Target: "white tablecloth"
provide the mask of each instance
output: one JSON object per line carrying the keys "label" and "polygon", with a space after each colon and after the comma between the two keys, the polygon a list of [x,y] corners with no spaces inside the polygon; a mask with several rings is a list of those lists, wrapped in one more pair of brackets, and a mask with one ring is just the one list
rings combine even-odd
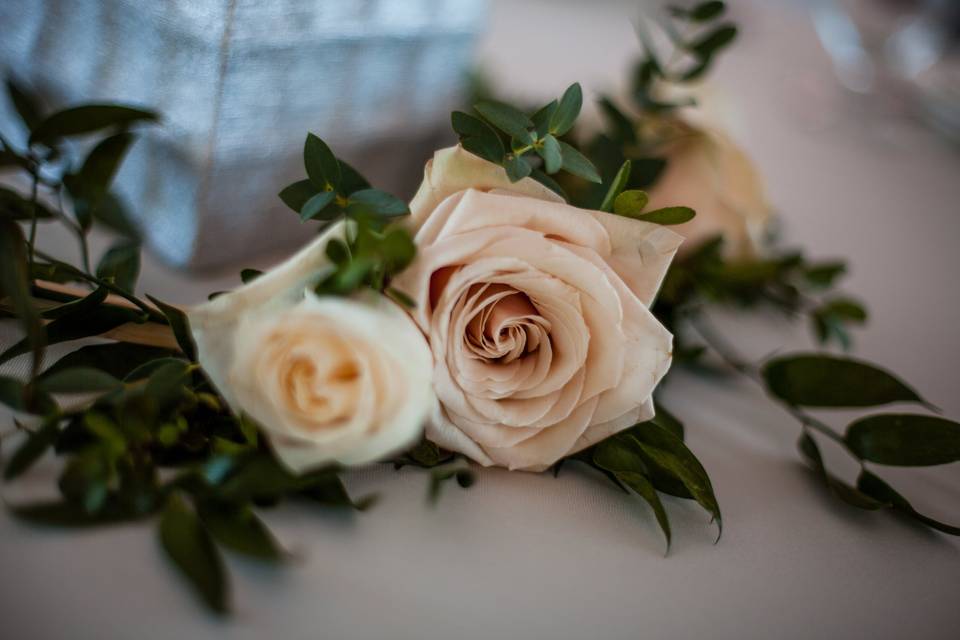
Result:
{"label": "white tablecloth", "polygon": [[[346,480],[356,494],[379,491],[383,498],[373,511],[353,516],[288,505],[264,516],[297,557],[290,567],[275,569],[230,557],[236,616],[224,622],[200,609],[161,555],[154,531],[144,525],[75,533],[32,528],[0,516],[0,635],[7,638],[397,638],[891,638],[956,638],[960,624],[960,542],[882,514],[858,512],[831,499],[797,460],[797,426],[750,385],[681,375],[667,388],[666,401],[687,423],[688,440],[713,478],[724,516],[725,532],[717,544],[706,514],[680,500],[667,500],[676,535],[668,558],[648,508],[586,473],[565,470],[559,478],[484,469],[471,490],[448,487],[436,509],[425,505],[427,476],[415,470],[395,472],[386,467],[353,473]],[[810,26],[796,14],[757,3],[745,7],[742,39],[715,74],[739,123],[737,133],[765,172],[772,198],[783,215],[787,240],[823,257],[848,256],[854,267],[847,288],[870,302],[870,327],[857,335],[858,352],[897,371],[952,417],[960,416],[956,366],[960,361],[957,243],[960,239],[960,159],[954,150],[912,124],[870,114],[835,90]],[[480,52],[494,78],[514,96],[545,97],[580,79],[588,96],[616,85],[636,50],[631,24],[632,4],[605,4],[592,8],[563,2],[494,2],[490,34]],[[960,464],[937,469],[883,471],[921,510],[954,522],[960,521]],[[141,288],[163,298],[188,303],[237,282],[235,274],[192,280],[147,261]],[[764,321],[726,325],[749,355],[808,345],[805,327],[773,331]],[[34,473],[2,490],[7,501],[51,491],[57,465],[45,460]],[[5,323],[0,342],[9,342],[13,329]],[[57,235],[49,244],[62,247],[69,239]],[[238,266],[257,266],[258,261],[238,259]]]}

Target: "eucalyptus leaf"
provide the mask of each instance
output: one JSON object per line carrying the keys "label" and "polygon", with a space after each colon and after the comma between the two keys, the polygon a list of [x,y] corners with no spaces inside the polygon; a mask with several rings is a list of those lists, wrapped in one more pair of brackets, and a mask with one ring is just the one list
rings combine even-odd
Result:
{"label": "eucalyptus leaf", "polygon": [[174,494],[168,500],[159,525],[159,534],[162,547],[178,569],[189,581],[208,607],[218,613],[226,613],[228,608],[228,582],[221,557],[209,535],[194,512],[190,510],[179,496]]}
{"label": "eucalyptus leaf", "polygon": [[694,218],[696,214],[692,208],[683,206],[672,206],[658,209],[637,215],[623,214],[638,220],[661,225],[678,225],[688,222]]}
{"label": "eucalyptus leaf", "polygon": [[528,161],[521,157],[514,156],[510,156],[505,160],[504,165],[507,175],[511,182],[515,182],[530,175],[532,167]]}
{"label": "eucalyptus leaf", "polygon": [[916,414],[879,414],[858,419],[849,425],[845,437],[846,443],[860,458],[883,465],[904,466],[930,466],[960,461],[960,424],[940,417]]}
{"label": "eucalyptus leaf", "polygon": [[602,181],[598,172],[591,162],[581,153],[576,149],[567,143],[561,140],[559,143],[561,148],[562,158],[562,168],[572,174],[594,183],[601,183]]}
{"label": "eucalyptus leaf", "polygon": [[528,130],[534,127],[533,123],[523,112],[508,104],[496,101],[482,101],[474,106],[475,110],[488,122],[513,138],[528,145],[532,140]]}
{"label": "eucalyptus leaf", "polygon": [[565,200],[569,202],[569,197],[558,182],[541,170],[534,167],[530,174],[531,178],[542,184]]}
{"label": "eucalyptus leaf", "polygon": [[386,192],[373,188],[356,191],[348,197],[347,212],[351,215],[373,215],[383,217],[393,217],[407,214],[409,210],[406,203],[400,199]]}
{"label": "eucalyptus leaf", "polygon": [[553,135],[547,134],[542,141],[542,147],[537,148],[538,154],[544,159],[544,169],[547,174],[555,173],[560,170],[562,163],[562,157],[559,142]]}
{"label": "eucalyptus leaf", "polygon": [[775,396],[792,405],[814,407],[862,407],[880,405],[896,402],[924,402],[917,393],[891,374],[863,361],[829,355],[798,354],[776,358],[766,363],[762,371],[768,390]]}
{"label": "eucalyptus leaf", "polygon": [[460,142],[464,149],[486,160],[499,164],[505,154],[505,150],[498,134],[483,120],[459,111],[453,111],[451,115],[451,121],[453,129],[459,136]]}
{"label": "eucalyptus leaf", "polygon": [[307,200],[304,204],[300,211],[300,218],[301,222],[305,222],[317,218],[324,220],[330,220],[338,216],[341,212],[337,207],[328,207],[336,199],[336,193],[331,190],[327,191],[321,191]]}
{"label": "eucalyptus leaf", "polygon": [[[575,83],[567,88],[560,100],[557,107],[553,112],[549,120],[549,132],[555,136],[562,136],[568,132],[573,126],[579,114],[582,107],[582,90],[579,83]],[[547,173],[553,173],[548,169]]]}
{"label": "eucalyptus leaf", "polygon": [[62,110],[48,116],[32,130],[29,141],[31,145],[38,143],[49,144],[65,137],[92,133],[108,127],[125,127],[137,122],[156,122],[159,118],[155,112],[135,107],[113,104],[89,104]]}

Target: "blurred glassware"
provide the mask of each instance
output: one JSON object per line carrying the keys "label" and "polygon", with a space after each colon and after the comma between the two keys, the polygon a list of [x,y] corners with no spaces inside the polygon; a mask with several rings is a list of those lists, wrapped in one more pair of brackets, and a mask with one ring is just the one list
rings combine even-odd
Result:
{"label": "blurred glassware", "polygon": [[919,117],[948,137],[960,142],[960,2],[956,0],[810,0],[807,4],[816,31],[823,47],[831,58],[836,76],[842,85],[853,92],[869,95]]}
{"label": "blurred glassware", "polygon": [[[232,262],[302,240],[308,232],[275,196],[281,187],[303,177],[302,146],[307,130],[317,133],[380,187],[406,196],[420,180],[423,162],[437,145],[437,132],[447,130],[447,114],[459,101],[477,32],[483,26],[486,0],[366,0],[362,1],[256,0],[3,0],[0,4],[0,67],[14,70],[53,105],[102,100],[131,102],[159,109],[165,120],[133,148],[116,181],[155,251],[172,265],[205,267]],[[11,108],[0,105],[0,130],[17,131]]]}

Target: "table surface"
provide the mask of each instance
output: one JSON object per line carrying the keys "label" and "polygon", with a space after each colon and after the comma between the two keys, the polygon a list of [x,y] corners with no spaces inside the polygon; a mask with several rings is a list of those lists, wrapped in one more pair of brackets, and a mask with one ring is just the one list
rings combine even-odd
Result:
{"label": "table surface", "polygon": [[[367,469],[349,474],[347,484],[356,495],[379,491],[382,501],[369,513],[352,515],[291,506],[267,512],[264,517],[297,559],[280,570],[230,557],[236,616],[222,621],[202,612],[162,557],[153,531],[142,525],[76,533],[34,529],[0,515],[0,614],[4,637],[70,638],[308,638],[693,638],[955,638],[960,616],[960,542],[882,514],[858,512],[830,499],[797,459],[797,425],[748,384],[680,375],[667,387],[665,400],[687,423],[688,441],[713,477],[726,525],[719,543],[704,513],[680,500],[666,501],[674,524],[674,544],[668,556],[647,507],[583,472],[565,471],[558,477],[483,469],[471,490],[448,488],[434,509],[425,504],[427,477],[416,470]],[[758,2],[741,7],[743,37],[715,74],[739,138],[762,168],[789,242],[822,257],[848,256],[853,267],[846,288],[869,301],[873,318],[856,339],[859,353],[901,374],[950,416],[960,416],[955,367],[960,361],[957,242],[960,238],[960,155],[923,129],[838,92],[812,31],[799,14]],[[479,51],[494,79],[513,96],[542,98],[579,79],[589,95],[616,87],[637,49],[631,27],[633,4],[605,3],[587,9],[575,3],[500,1],[492,4],[490,30]],[[960,521],[960,464],[931,469],[883,471],[923,510],[947,520]],[[237,282],[235,274],[191,278],[147,261],[141,287],[163,298],[188,303]],[[805,327],[774,327],[765,320],[720,321],[749,355],[809,345]],[[46,459],[34,473],[2,490],[6,501],[50,491],[57,465]],[[9,323],[1,326],[0,343],[13,336]],[[54,249],[68,240],[57,235],[50,242]]]}

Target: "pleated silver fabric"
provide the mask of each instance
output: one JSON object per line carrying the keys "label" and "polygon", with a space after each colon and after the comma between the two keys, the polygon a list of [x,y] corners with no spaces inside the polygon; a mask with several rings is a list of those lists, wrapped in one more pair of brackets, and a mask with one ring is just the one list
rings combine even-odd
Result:
{"label": "pleated silver fabric", "polygon": [[[157,108],[165,117],[133,149],[118,178],[119,189],[142,226],[151,247],[172,265],[204,267],[240,261],[246,256],[302,241],[308,233],[275,196],[281,187],[303,176],[301,150],[306,131],[314,131],[382,188],[407,196],[421,176],[422,164],[437,143],[462,89],[475,36],[483,22],[485,0],[3,0],[0,4],[0,64],[13,69],[56,106],[91,100],[123,101]],[[0,108],[0,131],[17,130],[9,104]]]}

